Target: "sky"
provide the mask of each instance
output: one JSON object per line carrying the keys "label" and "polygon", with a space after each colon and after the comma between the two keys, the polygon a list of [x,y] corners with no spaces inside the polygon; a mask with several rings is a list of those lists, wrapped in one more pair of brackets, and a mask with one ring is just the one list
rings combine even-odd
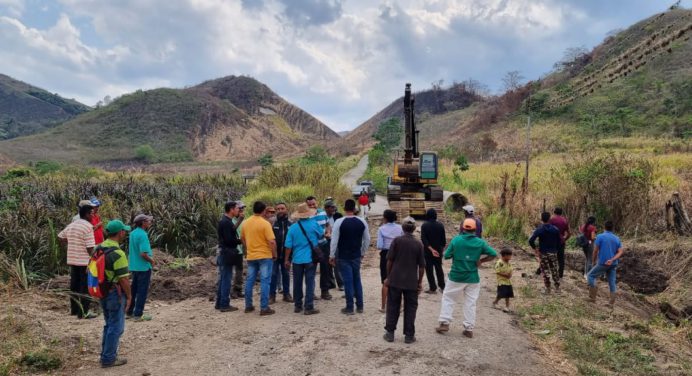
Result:
{"label": "sky", "polygon": [[[0,72],[91,106],[106,96],[114,97],[140,89],[193,86],[206,80],[229,75],[246,75],[258,79],[287,100],[312,114],[336,131],[353,129],[403,94],[404,84],[411,81],[414,91],[428,88],[441,79],[446,84],[471,78],[484,83],[495,94],[502,90],[501,78],[506,72],[517,70],[527,79],[535,79],[549,72],[567,48],[583,46],[590,49],[600,43],[610,31],[623,28],[668,8],[674,1],[638,0],[236,0],[0,0]],[[692,0],[684,0],[681,5],[690,8]]]}

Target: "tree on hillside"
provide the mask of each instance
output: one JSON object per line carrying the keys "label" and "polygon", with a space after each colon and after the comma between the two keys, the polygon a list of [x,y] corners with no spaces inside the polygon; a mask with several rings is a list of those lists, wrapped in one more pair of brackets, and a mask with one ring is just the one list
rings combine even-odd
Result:
{"label": "tree on hillside", "polygon": [[267,154],[262,155],[257,161],[263,169],[264,168],[269,167],[273,165],[274,161],[273,162],[273,157],[272,155],[267,153]]}
{"label": "tree on hillside", "polygon": [[510,71],[506,73],[502,79],[504,91],[512,91],[518,89],[521,85],[525,77],[521,75],[520,71],[514,70],[515,71]]}
{"label": "tree on hillside", "polygon": [[386,152],[396,147],[400,144],[401,137],[403,130],[399,118],[391,118],[387,120],[380,123],[377,130],[373,136],[379,143]]}
{"label": "tree on hillside", "polygon": [[571,47],[566,49],[561,60],[554,64],[554,69],[561,72],[565,71],[573,75],[577,74],[584,67],[591,62],[592,56],[585,46],[578,47]]}

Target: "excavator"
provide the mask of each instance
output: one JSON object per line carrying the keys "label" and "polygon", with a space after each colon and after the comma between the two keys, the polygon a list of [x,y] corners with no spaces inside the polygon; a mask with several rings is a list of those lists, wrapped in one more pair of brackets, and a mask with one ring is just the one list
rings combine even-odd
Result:
{"label": "excavator", "polygon": [[387,197],[391,209],[397,212],[400,219],[408,216],[423,217],[428,209],[432,208],[438,211],[438,215],[443,215],[443,188],[437,185],[438,173],[438,155],[434,152],[419,152],[418,131],[415,124],[414,111],[415,98],[411,91],[411,84],[406,82],[404,97],[404,131],[405,135],[403,153],[399,149],[394,161],[392,175],[388,178]]}

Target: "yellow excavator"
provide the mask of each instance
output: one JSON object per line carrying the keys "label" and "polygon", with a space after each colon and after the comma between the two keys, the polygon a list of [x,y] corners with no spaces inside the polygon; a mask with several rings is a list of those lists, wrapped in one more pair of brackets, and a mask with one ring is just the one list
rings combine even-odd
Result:
{"label": "yellow excavator", "polygon": [[438,215],[443,215],[443,188],[437,185],[438,173],[438,155],[434,152],[419,152],[418,131],[415,124],[414,113],[415,99],[411,91],[411,84],[407,83],[405,87],[404,102],[404,127],[405,136],[403,156],[399,150],[395,159],[392,175],[388,178],[387,197],[391,209],[397,212],[400,219],[410,215],[419,217],[424,216],[427,210],[432,208],[438,211]]}

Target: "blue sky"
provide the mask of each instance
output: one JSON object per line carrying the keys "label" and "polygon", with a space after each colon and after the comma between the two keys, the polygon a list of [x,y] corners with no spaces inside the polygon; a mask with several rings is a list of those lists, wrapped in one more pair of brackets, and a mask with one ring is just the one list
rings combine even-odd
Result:
{"label": "blue sky", "polygon": [[[590,48],[601,42],[609,31],[627,26],[666,9],[675,1],[633,0],[592,1],[586,0],[408,0],[392,1],[370,0],[63,0],[0,0],[0,72],[91,105],[108,94],[113,97],[139,89],[191,86],[206,80],[228,75],[250,75],[265,83],[286,99],[311,113],[334,129],[340,131],[354,128],[402,94],[405,82],[413,82],[414,90],[427,88],[435,81],[442,79],[447,83],[473,78],[484,83],[494,92],[501,90],[501,78],[506,71],[517,70],[528,79],[535,79],[548,72],[567,48],[582,46]],[[685,0],[681,5],[691,7],[692,0]]]}

